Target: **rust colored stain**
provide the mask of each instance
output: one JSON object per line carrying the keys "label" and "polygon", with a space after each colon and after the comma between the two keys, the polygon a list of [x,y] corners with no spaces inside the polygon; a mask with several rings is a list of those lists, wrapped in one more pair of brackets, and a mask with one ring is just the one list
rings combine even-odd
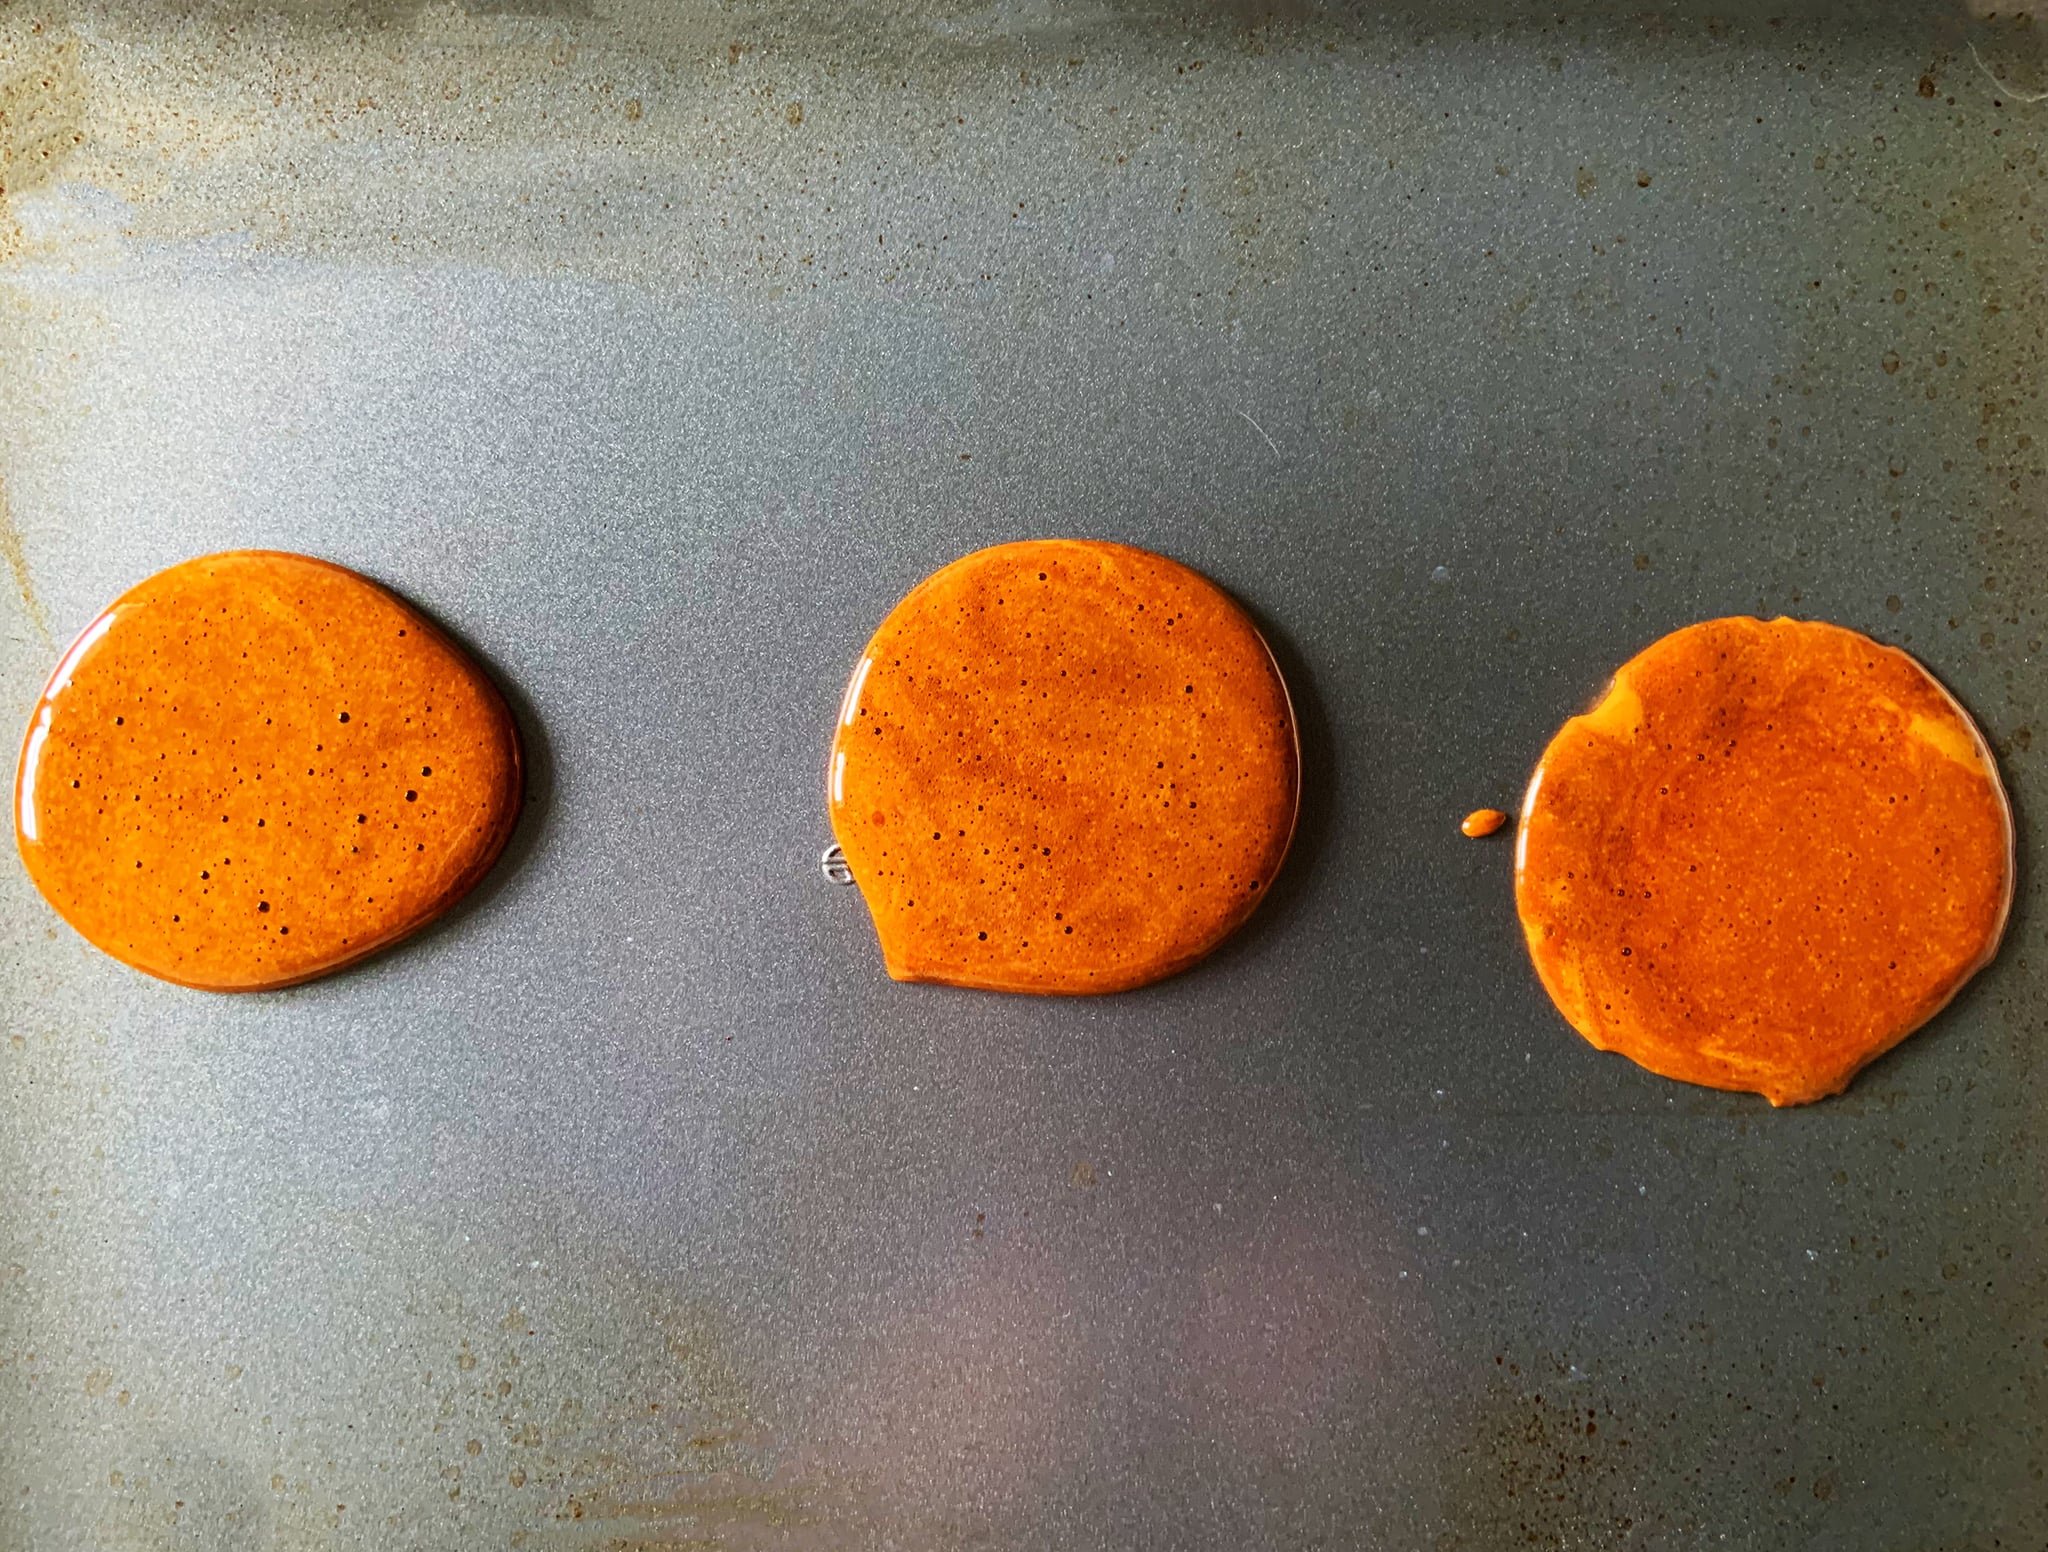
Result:
{"label": "rust colored stain", "polygon": [[1779,1106],[1839,1093],[1861,1067],[1926,1022],[1995,951],[2011,903],[2014,841],[2011,815],[1989,751],[1966,712],[1910,655],[1826,623],[1736,618],[1705,622],[1667,636],[1624,665],[1595,709],[1563,725],[1531,780],[1518,838],[1516,902],[1540,979],[1566,1018],[1597,1048],[1619,1051],[1658,1074],[1708,1086],[1759,1092]]}
{"label": "rust colored stain", "polygon": [[1205,578],[1166,558],[1117,544],[1040,539],[972,553],[924,580],[891,612],[865,650],[846,691],[828,773],[831,822],[874,918],[886,967],[894,978],[1021,992],[1092,993],[1129,989],[1177,972],[1207,954],[1250,915],[1281,865],[1293,830],[1300,784],[1296,731],[1285,686],[1264,641],[1241,609]]}
{"label": "rust colored stain", "polygon": [[30,875],[54,908],[91,943],[135,968],[184,985],[221,992],[277,988],[320,976],[390,944],[438,916],[477,883],[503,848],[518,815],[523,779],[516,731],[503,698],[471,659],[408,605],[364,577],[324,561],[279,552],[237,551],[195,559],[157,574],[115,600],[67,651],[33,712],[16,780],[16,838]]}
{"label": "rust colored stain", "polygon": [[1507,823],[1508,817],[1503,811],[1483,808],[1471,812],[1461,821],[1460,830],[1466,836],[1472,838],[1482,838],[1496,833]]}

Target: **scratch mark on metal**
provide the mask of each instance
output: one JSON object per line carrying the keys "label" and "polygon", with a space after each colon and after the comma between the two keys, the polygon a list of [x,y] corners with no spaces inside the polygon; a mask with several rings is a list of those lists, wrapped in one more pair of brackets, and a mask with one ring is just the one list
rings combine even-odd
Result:
{"label": "scratch mark on metal", "polygon": [[4,482],[0,480],[0,552],[4,554],[17,589],[32,623],[47,647],[54,652],[56,645],[41,603],[34,591],[21,534],[14,521]]}
{"label": "scratch mark on metal", "polygon": [[1973,58],[1986,77],[2013,101],[2023,104],[2037,103],[2048,99],[2048,91],[2030,93],[2015,91],[1995,74],[1979,53],[1973,39],[1966,41]]}
{"label": "scratch mark on metal", "polygon": [[1264,441],[1277,457],[1281,452],[1273,440],[1259,423],[1246,412],[1240,409],[1236,412],[1246,420]]}

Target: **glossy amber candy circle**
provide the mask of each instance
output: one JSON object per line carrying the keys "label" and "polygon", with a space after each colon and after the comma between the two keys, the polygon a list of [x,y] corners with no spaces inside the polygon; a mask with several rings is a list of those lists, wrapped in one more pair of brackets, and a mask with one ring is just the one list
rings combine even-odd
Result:
{"label": "glossy amber candy circle", "polygon": [[895,978],[1019,992],[1104,993],[1140,986],[1192,965],[1238,927],[1269,890],[1291,840],[1300,790],[1296,728],[1286,688],[1266,644],[1244,612],[1216,586],[1181,564],[1141,550],[1092,540],[1031,540],[978,551],[929,576],[891,611],[861,656],[843,700],[828,770],[830,820],[873,917],[887,970]]}
{"label": "glossy amber candy circle", "polygon": [[310,556],[239,550],[188,561],[149,578],[110,604],[67,651],[31,714],[14,788],[17,847],[38,890],[88,941],[134,968],[188,986],[222,992],[279,988],[325,974],[392,943],[444,912],[485,874],[511,834],[522,802],[521,756],[515,725],[500,693],[470,657],[407,603],[360,575]]}
{"label": "glossy amber candy circle", "polygon": [[1963,708],[1908,654],[1826,623],[1736,618],[1704,622],[1661,639],[1622,667],[1598,706],[1562,726],[1528,786],[1517,840],[1516,887],[1519,916],[1540,978],[1565,1018],[1590,1041],[1668,1077],[1799,1104],[1841,1091],[1860,1068],[1931,1018],[1995,952],[2012,901],[2014,830],[1990,749]]}

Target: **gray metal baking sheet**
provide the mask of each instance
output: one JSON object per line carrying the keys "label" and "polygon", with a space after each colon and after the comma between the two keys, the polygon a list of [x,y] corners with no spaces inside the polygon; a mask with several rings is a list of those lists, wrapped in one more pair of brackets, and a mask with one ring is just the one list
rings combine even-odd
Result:
{"label": "gray metal baking sheet", "polygon": [[[475,645],[516,700],[536,767],[531,813],[489,885],[444,924],[350,973],[284,993],[224,999],[152,982],[91,951],[0,864],[0,1544],[37,1549],[651,1548],[2037,1548],[2048,1544],[2048,1291],[2039,865],[2048,708],[2042,665],[2044,184],[2048,26],[1939,4],[1612,7],[1051,4],[148,4],[110,1],[0,11],[1,710],[19,727],[62,644],[120,589],[179,558],[234,545],[305,549],[384,579]],[[1544,1001],[1514,927],[1508,845],[1460,838],[1466,808],[1512,805],[1548,733],[1658,633],[1728,611],[1821,616],[1911,648],[1984,722],[2020,815],[2020,900],[2002,956],[1943,1016],[1833,1101],[1794,1111],[1662,1081],[1580,1042]],[[1164,550],[1231,588],[1272,635],[1302,709],[1309,807],[1282,884],[1245,934],[1191,974],[1110,1000],[1034,1000],[888,983],[857,895],[823,883],[821,763],[845,670],[886,607],[933,566],[981,544],[1033,534],[1097,535]]]}

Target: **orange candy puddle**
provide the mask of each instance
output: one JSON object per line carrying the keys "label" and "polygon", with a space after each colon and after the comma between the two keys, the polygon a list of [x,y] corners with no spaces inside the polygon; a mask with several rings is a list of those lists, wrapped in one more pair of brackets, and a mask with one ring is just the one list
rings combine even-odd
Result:
{"label": "orange candy puddle", "polygon": [[1090,993],[1128,989],[1172,974],[1204,956],[1250,915],[1281,865],[1292,833],[1300,785],[1296,732],[1284,683],[1258,631],[1223,591],[1180,564],[1137,549],[1091,541],[1045,540],[1003,545],[967,556],[927,578],[891,612],[865,650],[846,691],[828,770],[831,824],[873,916],[887,969],[894,978],[1012,991]]}
{"label": "orange candy puddle", "polygon": [[1826,623],[1737,618],[1706,622],[1664,637],[1620,669],[1602,702],[1556,734],[1531,781],[1517,838],[1517,909],[1538,974],[1561,1012],[1590,1041],[1666,1076],[1715,1087],[1756,1091],[1782,1106],[1838,1093],[1861,1067],[1926,1022],[1995,951],[2012,900],[2014,839],[2011,814],[1985,741],[1956,701],[1909,655]]}
{"label": "orange candy puddle", "polygon": [[16,780],[16,840],[31,877],[53,908],[94,945],[139,970],[189,986],[226,992],[283,987],[335,970],[418,929],[460,899],[489,869],[514,827],[523,790],[517,733],[502,696],[466,654],[408,605],[360,575],[320,560],[277,552],[239,551],[195,559],[157,574],[118,598],[69,649],[33,712]]}

